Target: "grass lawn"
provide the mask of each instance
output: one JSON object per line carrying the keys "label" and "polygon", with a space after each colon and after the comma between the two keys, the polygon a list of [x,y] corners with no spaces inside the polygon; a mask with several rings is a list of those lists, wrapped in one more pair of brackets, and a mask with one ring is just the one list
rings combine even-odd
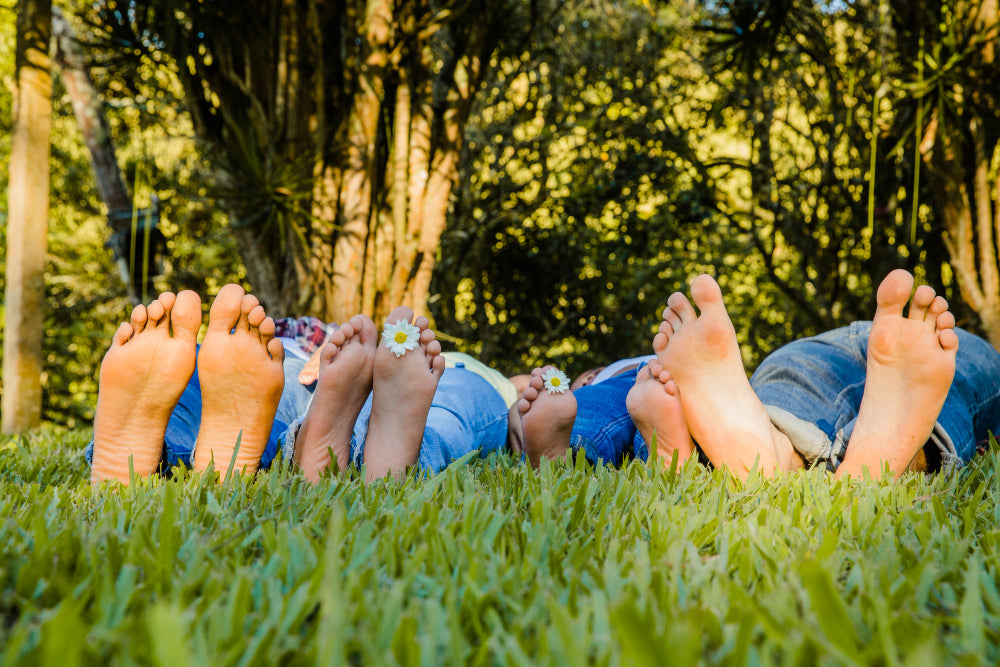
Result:
{"label": "grass lawn", "polygon": [[559,462],[534,470],[502,457],[453,467],[437,477],[363,485],[355,476],[328,479],[313,489],[291,470],[277,470],[219,485],[194,474],[92,491],[81,454],[89,433],[42,431],[20,440],[0,440],[0,658],[3,664],[77,665],[109,662],[152,664],[584,664],[1000,664],[1000,451],[996,448],[953,477],[909,476],[898,482],[835,483],[820,471],[742,484],[693,464],[674,475],[637,462],[617,471]]}

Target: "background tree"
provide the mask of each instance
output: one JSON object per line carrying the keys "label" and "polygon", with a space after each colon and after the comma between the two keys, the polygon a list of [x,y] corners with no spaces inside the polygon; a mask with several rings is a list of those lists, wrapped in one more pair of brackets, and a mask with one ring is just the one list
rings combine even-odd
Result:
{"label": "background tree", "polygon": [[894,85],[892,132],[898,143],[900,159],[916,174],[910,194],[915,209],[924,201],[930,202],[961,296],[978,319],[970,324],[981,329],[994,345],[1000,348],[1000,73],[995,55],[1000,43],[1000,14],[996,0],[923,0],[919,2],[888,2],[886,15],[895,36],[892,78]]}
{"label": "background tree", "polygon": [[49,205],[49,177],[48,166],[52,105],[49,47],[51,32],[51,3],[47,0],[21,0],[17,6],[16,87],[12,146],[9,171],[5,305],[5,323],[3,354],[3,433],[21,432],[40,423],[41,404],[42,343],[45,295],[44,277]]}
{"label": "background tree", "polygon": [[462,165],[463,177],[451,224],[442,242],[442,259],[434,281],[432,307],[439,330],[456,337],[456,344],[511,372],[545,361],[575,370],[621,355],[645,353],[659,312],[670,292],[684,285],[693,272],[732,262],[741,240],[717,213],[712,180],[700,164],[695,138],[687,134],[683,125],[708,110],[696,90],[706,82],[683,49],[682,14],[699,11],[694,3],[655,14],[646,2],[581,2],[538,25],[523,50],[502,60],[475,108]]}
{"label": "background tree", "polygon": [[93,18],[120,56],[136,54],[175,69],[197,134],[216,161],[217,191],[226,205],[255,292],[273,313],[313,313],[329,320],[342,320],[359,311],[382,315],[390,305],[404,302],[423,308],[457,170],[465,124],[474,95],[498,45],[530,27],[533,3],[411,0],[358,0],[246,3],[239,0],[204,2],[165,0],[135,4],[110,0],[95,3]]}

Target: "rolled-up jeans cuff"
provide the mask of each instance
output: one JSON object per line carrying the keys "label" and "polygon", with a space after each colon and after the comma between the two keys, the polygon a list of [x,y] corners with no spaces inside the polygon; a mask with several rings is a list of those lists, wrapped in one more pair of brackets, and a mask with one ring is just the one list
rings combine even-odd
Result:
{"label": "rolled-up jeans cuff", "polygon": [[[794,449],[811,466],[824,464],[831,473],[837,470],[845,455],[852,430],[840,430],[833,441],[820,429],[816,425],[775,406],[765,405],[765,409],[773,425],[789,439]],[[959,467],[963,464],[954,443],[943,426],[936,421],[928,441],[940,451],[941,461],[941,471],[945,472]]]}
{"label": "rolled-up jeans cuff", "polygon": [[814,465],[818,463],[829,463],[838,457],[834,453],[834,444],[826,434],[814,424],[800,418],[781,408],[771,405],[764,405],[765,409],[773,426],[787,437],[798,454],[805,460],[808,465]]}
{"label": "rolled-up jeans cuff", "polygon": [[297,436],[299,430],[303,422],[303,415],[293,421],[288,427],[285,432],[280,438],[280,451],[283,458],[289,462],[293,461],[295,452]]}
{"label": "rolled-up jeans cuff", "polygon": [[928,441],[937,447],[941,457],[940,466],[940,472],[949,473],[960,468],[964,463],[959,454],[953,440],[939,422],[935,422],[934,427]]}

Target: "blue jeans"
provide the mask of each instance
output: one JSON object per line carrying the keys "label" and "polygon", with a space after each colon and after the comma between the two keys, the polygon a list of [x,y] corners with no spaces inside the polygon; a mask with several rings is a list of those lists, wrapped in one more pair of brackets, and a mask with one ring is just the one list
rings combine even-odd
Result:
{"label": "blue jeans", "polygon": [[[841,462],[855,425],[864,387],[868,338],[872,322],[855,322],[848,326],[787,344],[767,357],[752,376],[750,382],[776,427],[788,436],[798,451],[807,461],[825,463],[833,471]],[[956,329],[959,340],[955,377],[929,441],[940,451],[942,468],[968,462],[987,441],[990,433],[1000,433],[1000,353],[984,340],[963,330]]]}
{"label": "blue jeans", "polygon": [[[452,461],[478,449],[481,457],[506,446],[508,409],[501,395],[480,376],[461,368],[449,368],[442,375],[429,412],[418,462],[421,468],[433,472],[439,472]],[[164,442],[163,465],[172,466],[182,462],[189,467],[200,423],[201,409],[201,392],[196,370],[169,419]],[[284,361],[285,383],[273,426],[261,460],[260,469],[268,468],[281,450],[289,426],[304,416],[311,400],[314,387],[302,386],[297,378],[306,361],[290,355]],[[363,463],[363,449],[371,408],[370,395],[356,423],[352,440],[352,462]],[[92,441],[84,451],[89,464],[92,460],[93,446]]]}
{"label": "blue jeans", "polygon": [[597,384],[583,386],[574,392],[577,402],[577,415],[571,435],[571,448],[575,451],[583,450],[589,462],[595,465],[608,464],[620,467],[628,457],[646,461],[649,455],[648,447],[629,415],[626,405],[626,396],[634,384],[640,367],[618,375]]}
{"label": "blue jeans", "polygon": [[[445,370],[441,377],[429,410],[418,459],[419,469],[436,473],[453,461],[476,450],[483,459],[492,452],[502,450],[507,446],[508,410],[506,403],[498,391],[479,375],[463,368],[453,367]],[[356,422],[351,443],[351,462],[359,466],[363,463],[365,443],[372,409],[372,397],[370,394]]]}

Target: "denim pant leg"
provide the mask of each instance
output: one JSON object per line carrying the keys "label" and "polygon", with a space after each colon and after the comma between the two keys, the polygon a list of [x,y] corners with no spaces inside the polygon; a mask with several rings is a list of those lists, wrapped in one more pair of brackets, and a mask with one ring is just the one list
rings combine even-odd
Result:
{"label": "denim pant leg", "polygon": [[814,337],[796,340],[778,349],[763,360],[750,379],[751,386],[759,397],[775,426],[789,437],[796,449],[808,462],[831,461],[834,468],[838,464],[854,426],[864,387],[869,322],[856,322],[848,327],[836,329]]}
{"label": "denim pant leg", "polygon": [[[498,391],[480,376],[463,368],[447,368],[442,375],[429,410],[418,459],[419,468],[436,474],[453,461],[476,450],[482,458],[507,446],[508,407]],[[370,394],[356,422],[351,444],[351,461],[358,466],[363,463],[365,442],[371,417],[372,399]]]}
{"label": "denim pant leg", "polygon": [[584,386],[574,392],[577,402],[577,415],[571,435],[571,447],[576,451],[583,450],[588,460],[595,465],[602,463],[620,466],[627,456],[645,461],[648,457],[648,449],[630,416],[626,406],[626,398],[629,391],[634,385],[639,368],[617,375],[597,384]]}
{"label": "denim pant leg", "polygon": [[[955,377],[932,435],[932,441],[945,440],[937,434],[944,432],[953,447],[953,453],[959,462],[966,463],[980,450],[988,446],[990,434],[1000,434],[1000,352],[989,343],[976,335],[956,328],[959,340]],[[943,464],[950,462],[943,458]]]}
{"label": "denim pant leg", "polygon": [[[751,385],[764,405],[775,426],[789,437],[795,447],[808,461],[825,462],[832,471],[841,462],[854,427],[863,394],[866,371],[867,345],[872,323],[866,321],[788,344],[767,357],[751,378]],[[942,467],[970,460],[977,447],[988,440],[988,434],[1000,428],[1000,354],[985,341],[960,329],[955,329],[960,341],[955,377],[929,440],[940,451]]]}
{"label": "denim pant leg", "polygon": [[277,407],[274,421],[266,447],[261,458],[260,469],[266,469],[270,467],[281,449],[281,441],[289,426],[298,419],[304,416],[311,402],[316,383],[307,386],[301,384],[298,380],[298,376],[307,361],[295,355],[286,354],[283,366],[284,376],[284,385],[280,401]]}

